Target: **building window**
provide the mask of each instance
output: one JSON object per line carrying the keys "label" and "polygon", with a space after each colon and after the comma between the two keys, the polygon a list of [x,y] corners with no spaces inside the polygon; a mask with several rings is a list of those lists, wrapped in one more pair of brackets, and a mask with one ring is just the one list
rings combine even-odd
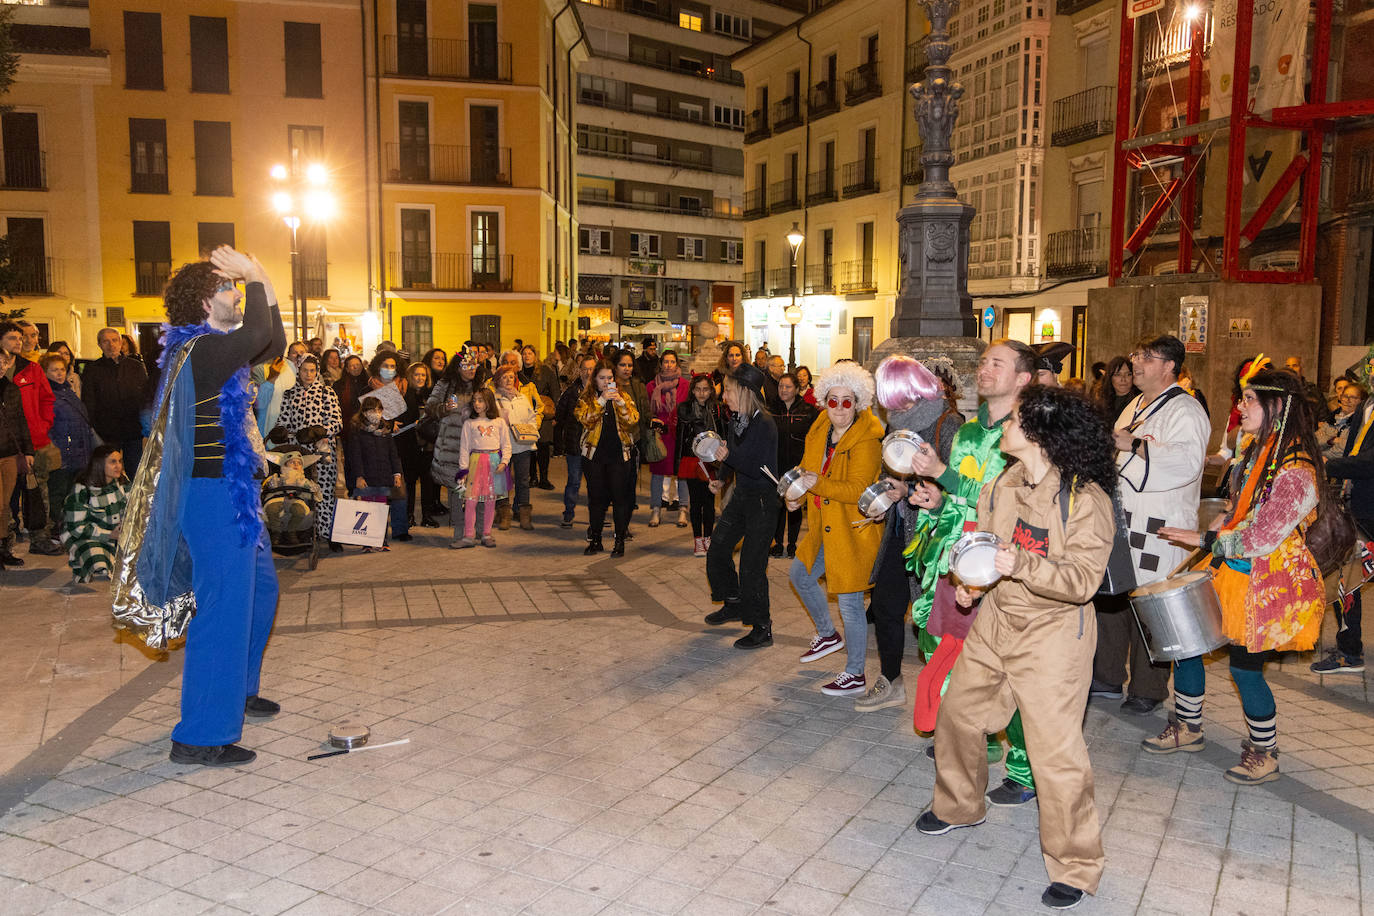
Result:
{"label": "building window", "polygon": [[190,16],[191,65],[192,73],[191,88],[193,92],[229,93],[229,63],[227,29],[227,19],[220,17]]}
{"label": "building window", "polygon": [[684,260],[705,260],[705,239],[697,237],[686,237],[678,236],[677,241],[677,258]]}
{"label": "building window", "polygon": [[6,111],[0,114],[0,140],[3,144],[3,162],[4,172],[0,187],[11,188],[42,189],[46,186],[43,157],[40,141],[38,113],[30,111]]}
{"label": "building window", "polygon": [[295,98],[322,98],[322,64],[321,27],[318,23],[284,22],[285,71],[285,96]]}
{"label": "building window", "polygon": [[133,221],[134,256],[136,277],[135,296],[161,296],[170,273],[171,263],[170,224],[166,222]]}
{"label": "building window", "polygon": [[433,348],[433,320],[431,316],[414,315],[402,317],[402,349],[416,358]]}
{"label": "building window", "polygon": [[713,120],[716,125],[736,129],[743,129],[744,123],[744,113],[742,109],[727,106],[713,105]]}
{"label": "building window", "polygon": [[233,247],[235,243],[235,231],[233,222],[198,222],[197,227],[198,249],[200,256],[204,257],[217,248],[225,245]]}
{"label": "building window", "polygon": [[196,174],[196,194],[208,196],[233,196],[230,122],[194,121],[194,130]]}
{"label": "building window", "polygon": [[326,232],[321,224],[302,223],[297,235],[298,264],[297,265],[299,290],[301,298],[328,298]]}
{"label": "building window", "polygon": [[594,255],[610,254],[612,250],[612,240],[611,231],[607,229],[579,228],[579,252]]}
{"label": "building window", "polygon": [[161,119],[131,119],[129,121],[131,169],[131,193],[168,193],[166,138],[166,122]]}
{"label": "building window", "polygon": [[10,217],[5,220],[6,237],[9,251],[10,287],[7,291],[16,294],[51,294],[53,290],[46,252],[44,219],[32,217]]}
{"label": "building window", "polygon": [[661,253],[660,242],[660,235],[655,233],[632,232],[630,234],[630,248],[632,256],[645,257],[659,257]]}
{"label": "building window", "polygon": [[289,125],[288,130],[288,154],[290,174],[294,177],[304,176],[308,164],[323,160],[323,127],[315,126]]}
{"label": "building window", "polygon": [[164,83],[162,53],[161,16],[157,13],[124,11],[125,74],[125,89],[164,90]]}
{"label": "building window", "polygon": [[496,211],[473,211],[471,219],[472,286],[477,289],[499,288],[503,279],[500,237],[500,213]]}
{"label": "building window", "polygon": [[703,209],[702,204],[702,199],[698,196],[680,196],[678,198],[678,208],[681,212],[694,214],[698,213]]}
{"label": "building window", "polygon": [[678,27],[698,32],[702,31],[702,18],[700,13],[685,11],[679,11]]}
{"label": "building window", "polygon": [[871,354],[873,341],[874,321],[873,317],[853,317],[852,357],[855,361],[861,364],[865,363]]}
{"label": "building window", "polygon": [[743,243],[739,240],[721,240],[721,262],[729,264],[741,264],[743,261]]}
{"label": "building window", "polygon": [[735,16],[720,12],[715,12],[713,21],[714,31],[718,34],[728,35],[746,40],[750,38],[750,20],[746,17]]}

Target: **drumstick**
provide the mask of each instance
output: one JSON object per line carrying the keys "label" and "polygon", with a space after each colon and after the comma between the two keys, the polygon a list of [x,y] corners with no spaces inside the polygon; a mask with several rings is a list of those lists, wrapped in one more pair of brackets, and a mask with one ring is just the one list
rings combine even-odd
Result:
{"label": "drumstick", "polygon": [[761,466],[760,468],[774,483],[776,486],[780,483],[777,477],[765,466]]}
{"label": "drumstick", "polygon": [[1203,547],[1198,547],[1191,552],[1166,578],[1171,578],[1190,565],[1199,554],[1203,552]]}
{"label": "drumstick", "polygon": [[375,745],[365,745],[361,747],[327,752],[308,756],[306,760],[313,760],[370,750],[405,744],[410,742],[410,738],[405,738],[398,740]]}

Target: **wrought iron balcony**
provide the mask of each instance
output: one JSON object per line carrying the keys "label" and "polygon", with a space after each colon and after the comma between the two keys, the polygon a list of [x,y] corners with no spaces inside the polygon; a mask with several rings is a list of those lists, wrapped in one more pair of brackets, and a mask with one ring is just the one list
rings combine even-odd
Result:
{"label": "wrought iron balcony", "polygon": [[[1162,32],[1150,27],[1142,39],[1137,39],[1141,48],[1140,67],[1142,71],[1168,67],[1188,61],[1191,49],[1192,21],[1180,15],[1173,17]],[[1214,35],[1214,21],[1211,9],[1204,11],[1203,36],[1203,48],[1204,54],[1211,46]],[[1144,17],[1141,22],[1154,22]]]}
{"label": "wrought iron balcony", "polygon": [[795,177],[772,183],[770,187],[769,198],[769,214],[775,214],[789,211],[797,208],[800,204],[798,193],[798,183]]}
{"label": "wrought iron balcony", "polygon": [[1116,91],[1115,86],[1098,86],[1054,101],[1053,106],[1053,130],[1051,136],[1051,146],[1066,146],[1113,132],[1115,121]]}
{"label": "wrought iron balcony", "polygon": [[877,172],[878,160],[874,159],[862,159],[844,164],[842,186],[844,198],[850,198],[876,192],[880,189]]}
{"label": "wrought iron balcony", "polygon": [[474,42],[450,39],[411,39],[386,34],[383,38],[384,76],[467,81],[510,82],[512,78],[511,56],[512,46],[507,42]]}
{"label": "wrought iron balcony", "polygon": [[596,57],[625,61],[666,71],[739,86],[744,84],[743,74],[729,67],[729,57],[717,56],[708,62],[673,63],[662,49],[652,46],[632,45],[628,54],[606,49],[596,51]]}
{"label": "wrought iron balcony", "polygon": [[808,108],[810,117],[814,119],[822,117],[840,110],[841,104],[836,83],[832,80],[828,80],[812,87],[809,94]]}
{"label": "wrought iron balcony", "polygon": [[770,131],[767,112],[760,109],[755,109],[746,115],[745,142],[752,143],[770,136]]}
{"label": "wrought iron balcony", "polygon": [[1046,240],[1044,261],[1046,277],[1064,277],[1100,274],[1106,272],[1108,233],[1103,226],[1074,229],[1050,233]]}
{"label": "wrought iron balcony", "polygon": [[905,52],[904,76],[906,83],[910,84],[921,81],[924,77],[928,61],[926,55],[925,40],[909,43]]}
{"label": "wrought iron balcony", "polygon": [[803,123],[800,101],[798,97],[789,97],[775,103],[772,107],[772,128],[774,132],[781,132],[799,126]]}
{"label": "wrought iron balcony", "polygon": [[131,193],[169,194],[168,176],[165,170],[160,172],[133,172],[131,176]]}
{"label": "wrought iron balcony", "polygon": [[2,188],[7,189],[46,190],[45,154],[38,150],[19,148],[6,148],[3,153],[4,174]]}
{"label": "wrought iron balcony", "polygon": [[881,95],[882,90],[880,78],[879,63],[876,59],[848,71],[845,76],[846,93],[845,98],[845,105],[852,105]]}
{"label": "wrought iron balcony", "polygon": [[923,165],[921,159],[923,148],[922,144],[903,149],[902,168],[902,184],[919,184],[923,179]]}
{"label": "wrought iron balcony", "polygon": [[[53,258],[36,256],[23,253],[12,253],[9,260],[12,283],[9,292],[15,295],[51,295],[57,290],[54,276],[57,263]],[[165,271],[162,278],[164,286],[168,275]],[[163,285],[159,285],[157,293],[161,293]]]}
{"label": "wrought iron balcony", "polygon": [[595,206],[678,215],[724,219],[738,219],[741,215],[729,205],[729,201],[716,200],[714,207],[686,207],[611,198],[608,194],[598,194],[593,191],[583,191],[579,193],[578,202],[579,206]]}
{"label": "wrought iron balcony", "polygon": [[512,290],[513,254],[474,257],[471,253],[444,252],[411,254],[390,251],[388,261],[390,286],[394,289],[413,290],[428,290],[448,292],[507,291]]}
{"label": "wrought iron balcony", "polygon": [[747,272],[744,275],[742,298],[758,298],[764,296],[764,272],[760,270]]}
{"label": "wrought iron balcony", "polygon": [[809,295],[834,293],[835,289],[834,265],[832,261],[824,263],[808,265],[805,270],[805,280],[804,284],[805,294]]}
{"label": "wrought iron balcony", "polygon": [[792,290],[793,276],[792,267],[786,267],[767,270],[767,290],[769,295],[775,296],[789,294]]}
{"label": "wrought iron balcony", "polygon": [[807,178],[807,189],[806,202],[808,206],[837,200],[837,188],[834,171],[831,169],[810,173]]}
{"label": "wrought iron balcony", "polygon": [[475,148],[464,146],[387,143],[387,180],[417,183],[494,186],[511,186],[511,149],[504,147]]}
{"label": "wrought iron balcony", "polygon": [[746,191],[743,216],[747,220],[760,218],[767,215],[768,211],[766,196],[766,191],[763,187]]}
{"label": "wrought iron balcony", "polygon": [[842,293],[872,293],[877,291],[875,262],[869,259],[842,261],[840,273],[841,278],[840,287]]}
{"label": "wrought iron balcony", "polygon": [[136,283],[134,296],[161,296],[171,273],[171,260],[155,260],[141,261],[136,261]]}

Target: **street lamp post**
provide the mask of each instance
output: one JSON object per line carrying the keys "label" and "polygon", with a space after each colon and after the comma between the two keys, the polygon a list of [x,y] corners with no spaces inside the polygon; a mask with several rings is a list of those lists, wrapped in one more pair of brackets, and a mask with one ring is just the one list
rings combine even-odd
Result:
{"label": "street lamp post", "polygon": [[334,213],[335,201],[328,189],[329,179],[328,172],[322,164],[313,163],[304,170],[304,182],[298,174],[294,182],[285,165],[277,164],[269,172],[277,188],[272,199],[274,207],[291,233],[292,311],[297,339],[306,339],[308,321],[308,305],[301,277],[298,231],[301,225],[301,213],[313,223],[321,223],[328,220]]}
{"label": "street lamp post", "polygon": [[793,372],[796,368],[796,326],[803,318],[803,310],[797,303],[797,259],[798,251],[804,240],[804,235],[795,220],[793,226],[785,236],[791,252],[791,302],[783,312],[790,327],[790,333],[788,363],[788,371]]}

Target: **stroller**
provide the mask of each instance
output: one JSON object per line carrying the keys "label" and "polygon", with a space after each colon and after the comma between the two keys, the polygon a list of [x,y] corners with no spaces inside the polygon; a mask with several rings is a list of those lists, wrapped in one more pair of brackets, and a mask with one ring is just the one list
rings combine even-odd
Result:
{"label": "stroller", "polygon": [[287,557],[306,556],[309,570],[317,568],[321,549],[316,533],[317,508],[322,497],[319,486],[305,475],[305,469],[319,459],[318,455],[302,454],[296,447],[280,446],[267,452],[268,461],[277,467],[277,471],[263,482],[261,496],[267,528],[273,551]]}

